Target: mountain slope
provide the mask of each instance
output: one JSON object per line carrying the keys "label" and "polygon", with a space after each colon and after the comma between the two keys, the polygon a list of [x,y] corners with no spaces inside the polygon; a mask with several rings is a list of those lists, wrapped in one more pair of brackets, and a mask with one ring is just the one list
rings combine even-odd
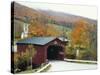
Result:
{"label": "mountain slope", "polygon": [[51,10],[46,10],[36,9],[38,10],[30,8],[20,4],[16,3],[14,5],[14,14],[16,17],[20,17],[20,18],[24,19],[24,16],[27,16],[31,18],[31,19],[38,18],[42,16],[42,17],[46,17],[48,19],[52,19],[56,21],[57,22],[62,22],[69,23],[73,23],[80,19],[84,19],[88,22],[92,24],[95,24],[96,26],[97,22],[98,21],[91,19],[80,16],[78,16],[66,13],[53,11]]}

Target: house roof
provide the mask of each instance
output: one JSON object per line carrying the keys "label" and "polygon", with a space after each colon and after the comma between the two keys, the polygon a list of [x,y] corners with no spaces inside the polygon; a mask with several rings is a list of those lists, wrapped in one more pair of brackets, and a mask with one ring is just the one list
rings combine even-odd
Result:
{"label": "house roof", "polygon": [[44,45],[57,38],[58,39],[62,41],[66,41],[64,42],[68,41],[68,40],[62,37],[56,38],[58,37],[31,37],[33,38],[29,38],[23,39],[18,41],[17,44],[31,44]]}

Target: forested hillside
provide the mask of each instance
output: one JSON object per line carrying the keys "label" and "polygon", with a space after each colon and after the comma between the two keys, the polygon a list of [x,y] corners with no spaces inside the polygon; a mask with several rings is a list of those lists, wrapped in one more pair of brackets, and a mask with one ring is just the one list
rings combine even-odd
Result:
{"label": "forested hillside", "polygon": [[[70,41],[69,40],[69,45],[67,46],[66,47],[65,53],[66,57],[73,59],[78,58],[76,59],[93,60],[97,60],[97,20],[95,20],[87,18],[80,16],[76,16],[71,14],[60,12],[58,12],[50,10],[46,10],[36,9],[38,10],[31,8],[27,7],[23,5],[21,5],[17,3],[15,3],[14,8],[14,16],[17,17],[18,17],[24,20],[24,16],[26,16],[30,18],[29,24],[30,23],[29,29],[29,33],[28,37],[39,36],[39,37],[46,36],[57,36],[55,37],[62,36],[67,37]],[[79,54],[77,58],[76,56],[76,50],[79,50],[80,52],[80,56]],[[18,30],[17,28],[16,30]],[[19,33],[21,33],[20,31]],[[15,35],[17,35],[16,33]]]}

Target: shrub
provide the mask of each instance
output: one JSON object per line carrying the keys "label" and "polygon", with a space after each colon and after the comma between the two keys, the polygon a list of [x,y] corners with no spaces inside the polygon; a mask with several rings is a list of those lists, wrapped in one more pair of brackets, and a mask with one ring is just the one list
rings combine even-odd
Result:
{"label": "shrub", "polygon": [[66,57],[69,59],[75,59],[76,58],[75,54],[66,54]]}
{"label": "shrub", "polygon": [[[83,50],[85,51],[80,51],[79,59],[84,60],[94,60],[95,58],[93,56],[92,51],[88,50]],[[95,53],[95,52],[94,51],[94,53]]]}
{"label": "shrub", "polygon": [[[31,59],[35,54],[36,52],[33,46],[31,45],[28,46],[30,47],[26,49],[25,52],[21,52],[20,54],[16,53],[14,55],[14,70],[15,74],[17,72],[20,70],[21,71],[22,71],[26,70],[31,64],[32,66],[31,62],[32,60]],[[30,53],[30,51],[31,51],[31,52]],[[17,70],[18,70],[18,71],[17,71]]]}
{"label": "shrub", "polygon": [[20,58],[19,56],[19,61],[17,67],[18,65],[18,69],[20,69],[22,71],[26,70],[29,65],[30,58],[29,51],[27,49],[26,52],[22,52]]}
{"label": "shrub", "polygon": [[15,64],[11,64],[14,66],[14,72],[16,72],[18,68],[19,59],[20,55],[18,53],[14,53],[14,59],[13,63]]}
{"label": "shrub", "polygon": [[23,71],[27,69],[27,68],[30,64],[28,63],[30,63],[30,59],[29,52],[27,49],[26,52],[22,52],[21,54],[15,53],[14,54],[14,66],[13,64],[14,68],[14,71],[16,74],[17,70]]}
{"label": "shrub", "polygon": [[19,68],[22,72],[23,71],[27,69],[27,61],[24,57],[20,57],[18,65],[18,70]]}
{"label": "shrub", "polygon": [[97,50],[92,50],[91,52],[93,60],[97,61]]}
{"label": "shrub", "polygon": [[75,59],[76,57],[75,51],[73,47],[66,47],[65,52],[65,54],[66,58],[71,59]]}

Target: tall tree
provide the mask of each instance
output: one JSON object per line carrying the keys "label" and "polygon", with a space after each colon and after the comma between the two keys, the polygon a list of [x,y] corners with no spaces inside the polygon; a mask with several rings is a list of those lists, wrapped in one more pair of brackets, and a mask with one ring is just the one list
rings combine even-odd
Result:
{"label": "tall tree", "polygon": [[81,47],[81,49],[84,48],[88,48],[90,44],[89,34],[88,29],[88,24],[89,26],[88,22],[87,22],[84,20],[80,20],[76,22],[75,25],[75,26],[72,32],[71,37],[73,47],[76,49],[76,55],[78,58],[79,55],[79,51]]}

